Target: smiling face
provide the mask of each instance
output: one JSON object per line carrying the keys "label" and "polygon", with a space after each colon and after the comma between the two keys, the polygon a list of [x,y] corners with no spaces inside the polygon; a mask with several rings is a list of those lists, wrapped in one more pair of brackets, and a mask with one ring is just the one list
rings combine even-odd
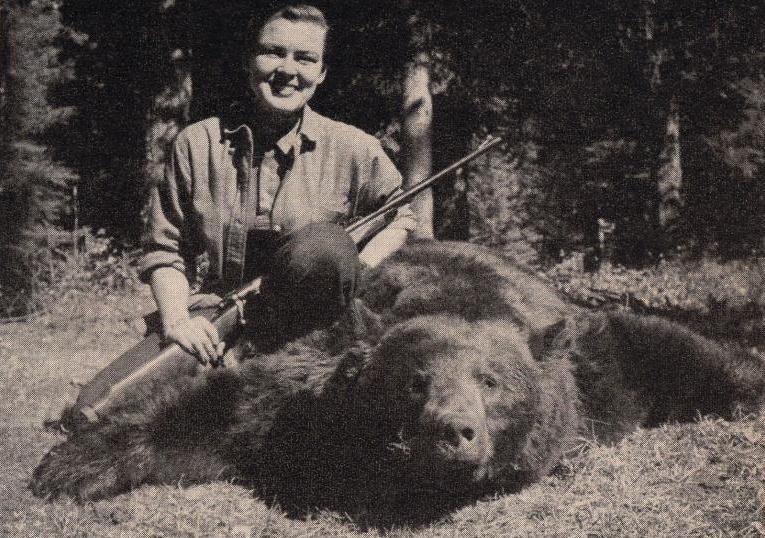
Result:
{"label": "smiling face", "polygon": [[324,80],[326,73],[324,62],[324,53],[327,30],[319,24],[308,21],[293,21],[278,17],[270,20],[261,28],[256,45],[247,58],[245,66],[248,77],[248,85],[259,111],[287,117],[298,114],[314,94],[317,88]]}

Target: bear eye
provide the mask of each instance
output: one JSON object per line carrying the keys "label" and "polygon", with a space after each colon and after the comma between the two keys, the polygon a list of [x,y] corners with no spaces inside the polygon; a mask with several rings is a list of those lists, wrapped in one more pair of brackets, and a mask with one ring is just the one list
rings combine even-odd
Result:
{"label": "bear eye", "polygon": [[415,374],[411,380],[409,384],[409,391],[412,395],[421,396],[426,394],[428,386],[428,382],[425,376],[421,374]]}
{"label": "bear eye", "polygon": [[498,382],[497,381],[493,376],[487,375],[482,375],[481,378],[481,382],[484,387],[488,389],[494,389],[498,386]]}

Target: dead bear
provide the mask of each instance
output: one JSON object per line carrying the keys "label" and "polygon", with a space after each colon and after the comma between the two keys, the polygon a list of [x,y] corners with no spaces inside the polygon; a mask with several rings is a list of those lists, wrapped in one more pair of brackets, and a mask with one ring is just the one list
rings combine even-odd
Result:
{"label": "dead bear", "polygon": [[356,340],[343,322],[246,361],[239,369],[179,380],[170,386],[148,387],[102,423],[83,430],[51,450],[36,469],[30,487],[39,496],[69,495],[81,501],[114,495],[148,483],[192,483],[224,478],[244,481],[264,498],[276,498],[283,506],[336,508],[348,512],[406,507],[425,500],[459,502],[490,492],[515,491],[547,474],[582,433],[593,431],[604,440],[615,439],[639,425],[652,426],[668,420],[690,420],[699,412],[730,416],[736,406],[757,411],[765,391],[765,364],[755,357],[730,351],[676,324],[626,313],[590,313],[570,304],[540,278],[486,248],[463,243],[413,243],[368,276],[360,309],[368,331]]}

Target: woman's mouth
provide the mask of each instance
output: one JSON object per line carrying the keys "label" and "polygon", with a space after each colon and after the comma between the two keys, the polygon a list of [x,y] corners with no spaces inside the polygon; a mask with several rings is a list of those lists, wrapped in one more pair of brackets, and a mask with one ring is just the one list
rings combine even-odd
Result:
{"label": "woman's mouth", "polygon": [[271,84],[271,89],[273,94],[277,96],[284,97],[290,97],[299,90],[296,87],[291,85],[285,85]]}

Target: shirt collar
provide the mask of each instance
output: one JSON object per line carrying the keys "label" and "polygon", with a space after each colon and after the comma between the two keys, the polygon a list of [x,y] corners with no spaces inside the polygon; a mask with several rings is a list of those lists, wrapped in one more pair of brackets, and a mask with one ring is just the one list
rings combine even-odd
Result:
{"label": "shirt collar", "polygon": [[302,117],[289,132],[276,141],[275,146],[280,150],[283,155],[288,155],[293,149],[298,148],[299,150],[301,127],[303,121]]}
{"label": "shirt collar", "polygon": [[[276,142],[276,146],[284,155],[288,155],[293,148],[299,153],[314,150],[320,131],[320,116],[306,104],[300,119],[293,128]],[[247,121],[249,115],[247,104],[240,102],[236,102],[230,106],[224,119],[223,135],[231,136],[243,131],[249,131],[250,139],[252,139],[252,130]]]}
{"label": "shirt collar", "polygon": [[309,140],[315,147],[315,144],[318,140],[321,130],[321,123],[319,114],[314,111],[307,104],[304,108],[301,124],[301,133],[304,140]]}
{"label": "shirt collar", "polygon": [[295,149],[295,154],[299,154],[308,151],[312,151],[316,145],[320,130],[320,116],[307,105],[305,105],[300,119],[290,131],[276,142],[276,146],[284,155],[288,155],[291,150]]}

